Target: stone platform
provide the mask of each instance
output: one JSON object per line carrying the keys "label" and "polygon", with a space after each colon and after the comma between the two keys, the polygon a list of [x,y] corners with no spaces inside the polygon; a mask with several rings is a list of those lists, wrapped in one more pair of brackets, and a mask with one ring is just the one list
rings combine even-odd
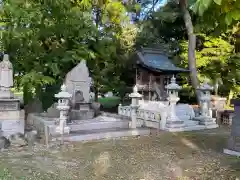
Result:
{"label": "stone platform", "polygon": [[[129,119],[122,119],[117,117],[111,116],[107,116],[106,114],[97,117],[93,119],[83,120],[73,120],[67,125],[70,129],[70,134],[64,136],[64,140],[69,141],[86,141],[102,139],[115,138],[132,136],[145,135],[150,135],[150,128],[145,128],[129,129]],[[35,129],[42,134],[49,136],[48,139],[54,138],[61,139],[60,135],[56,131],[57,126],[55,123],[56,119],[47,117],[42,114],[29,114],[27,121],[30,125],[34,126]]]}
{"label": "stone platform", "polygon": [[231,150],[229,149],[223,149],[223,153],[234,156],[236,156],[240,157],[240,152]]}
{"label": "stone platform", "polygon": [[169,132],[176,132],[191,131],[201,130],[208,129],[213,129],[219,127],[216,123],[215,125],[207,125],[209,126],[201,125],[190,126],[186,126],[179,128],[168,128],[162,129]]}
{"label": "stone platform", "polygon": [[[150,129],[148,128],[139,128],[135,129],[123,128],[110,128],[108,129],[99,129],[84,131],[80,131],[70,132],[70,134],[65,136],[64,137],[64,141],[88,141],[92,140],[109,139],[119,138],[124,137],[137,136],[150,135]],[[56,139],[61,140],[61,136]]]}

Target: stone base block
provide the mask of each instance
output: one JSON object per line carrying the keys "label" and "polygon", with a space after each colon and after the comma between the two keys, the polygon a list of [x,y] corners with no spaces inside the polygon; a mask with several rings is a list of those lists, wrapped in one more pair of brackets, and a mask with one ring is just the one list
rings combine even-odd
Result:
{"label": "stone base block", "polygon": [[0,98],[0,111],[15,111],[20,110],[20,100],[18,99],[8,99]]}
{"label": "stone base block", "polygon": [[184,121],[167,121],[166,124],[166,128],[180,128],[185,127]]}
{"label": "stone base block", "polygon": [[92,110],[72,110],[70,114],[70,119],[73,120],[85,120],[94,118],[94,111]]}
{"label": "stone base block", "polygon": [[10,99],[14,97],[13,93],[10,91],[0,91],[0,98],[6,99]]}
{"label": "stone base block", "polygon": [[200,117],[196,117],[192,120],[199,121],[199,124],[202,125],[208,126],[211,125],[215,125],[216,123],[216,119],[214,118],[209,117],[199,116]]}
{"label": "stone base block", "polygon": [[1,123],[1,128],[3,135],[3,136],[7,137],[13,134],[20,133],[24,134],[24,119],[20,120],[2,120],[0,121]]}
{"label": "stone base block", "polygon": [[18,111],[0,111],[0,121],[3,120],[9,120],[20,119],[21,115],[21,111],[17,110]]}
{"label": "stone base block", "polygon": [[236,156],[240,157],[240,152],[228,149],[223,149],[223,153],[230,155]]}
{"label": "stone base block", "polygon": [[210,125],[203,125],[187,126],[187,125],[183,127],[175,128],[177,127],[173,128],[165,127],[163,130],[171,132],[176,132],[191,131],[200,130],[209,129],[213,129],[219,127],[217,124],[214,124]]}
{"label": "stone base block", "polygon": [[[145,128],[129,129],[115,129],[115,128],[113,129],[96,130],[90,131],[80,131],[77,133],[71,134],[71,133],[67,136],[64,137],[64,140],[67,141],[88,141],[95,140],[108,139],[112,139],[124,137],[136,136],[140,136],[149,135],[151,131],[150,130],[149,128]],[[61,138],[56,138],[59,140],[61,140]]]}

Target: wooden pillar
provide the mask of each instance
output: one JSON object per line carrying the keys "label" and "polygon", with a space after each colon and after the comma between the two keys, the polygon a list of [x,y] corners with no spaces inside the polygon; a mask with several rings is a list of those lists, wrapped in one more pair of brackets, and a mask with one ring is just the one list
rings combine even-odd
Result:
{"label": "wooden pillar", "polygon": [[150,74],[149,77],[149,102],[151,99],[151,93],[152,79],[152,74]]}
{"label": "wooden pillar", "polygon": [[164,75],[160,75],[159,77],[160,81],[159,83],[159,87],[161,94],[161,98],[160,96],[159,98],[161,101],[163,97],[162,96],[163,96],[164,88]]}

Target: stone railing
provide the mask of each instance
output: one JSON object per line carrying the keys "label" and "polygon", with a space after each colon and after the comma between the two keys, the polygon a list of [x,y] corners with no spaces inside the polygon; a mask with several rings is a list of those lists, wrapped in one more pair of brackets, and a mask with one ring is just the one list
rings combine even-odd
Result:
{"label": "stone railing", "polygon": [[118,108],[118,114],[124,116],[131,117],[131,109],[132,111],[131,106],[123,106],[120,104]]}
{"label": "stone railing", "polygon": [[[145,125],[149,124],[149,121],[153,122],[157,122],[157,124],[159,124],[161,119],[161,115],[160,112],[157,112],[148,110],[140,109],[140,108],[137,110],[137,114],[138,124]],[[118,114],[124,116],[132,118],[131,117],[131,113],[132,109],[131,106],[125,106],[119,105],[118,110]],[[159,125],[156,126],[159,127]]]}
{"label": "stone railing", "polygon": [[161,116],[159,112],[150,111],[148,110],[138,109],[137,112],[137,118],[145,120],[155,121],[159,121],[161,120]]}

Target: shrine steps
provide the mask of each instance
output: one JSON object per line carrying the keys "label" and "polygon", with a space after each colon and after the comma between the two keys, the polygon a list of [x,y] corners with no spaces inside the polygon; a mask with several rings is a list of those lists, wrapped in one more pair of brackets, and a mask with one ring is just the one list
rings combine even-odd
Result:
{"label": "shrine steps", "polygon": [[[64,141],[76,142],[77,141],[88,141],[106,139],[112,139],[124,137],[137,136],[150,135],[150,128],[139,128],[135,129],[125,128],[109,128],[107,129],[102,129],[86,130],[82,130],[78,131],[70,132],[70,134],[64,136]],[[61,137],[58,137],[57,140],[61,140]]]}

